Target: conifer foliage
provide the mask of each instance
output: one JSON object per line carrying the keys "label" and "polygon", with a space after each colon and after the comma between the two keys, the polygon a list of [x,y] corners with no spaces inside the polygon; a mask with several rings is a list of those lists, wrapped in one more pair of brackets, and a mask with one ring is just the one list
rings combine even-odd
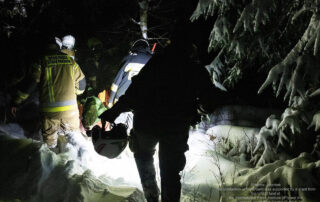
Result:
{"label": "conifer foliage", "polygon": [[[254,71],[258,74],[265,73],[266,79],[262,81],[258,94],[262,93],[267,88],[272,87],[274,94],[283,98],[289,106],[280,117],[275,118],[278,126],[267,130],[272,130],[271,135],[264,136],[263,129],[258,138],[263,144],[258,144],[254,152],[259,153],[253,159],[254,164],[262,165],[276,160],[280,157],[276,154],[280,148],[291,153],[298,139],[311,132],[314,136],[320,127],[319,108],[317,97],[320,92],[320,61],[319,57],[320,41],[320,0],[299,0],[287,1],[265,0],[200,0],[191,18],[191,22],[201,18],[215,21],[209,39],[208,51],[217,51],[216,58],[207,66],[216,85],[221,88],[230,88],[236,86],[237,82],[247,70]],[[313,154],[315,151],[318,146],[314,146]],[[315,126],[315,131],[311,130]]]}

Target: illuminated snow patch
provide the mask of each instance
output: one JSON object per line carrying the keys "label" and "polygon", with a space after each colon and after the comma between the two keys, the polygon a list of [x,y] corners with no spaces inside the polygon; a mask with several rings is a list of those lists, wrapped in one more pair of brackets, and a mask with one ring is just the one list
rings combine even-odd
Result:
{"label": "illuminated snow patch", "polygon": [[[66,152],[57,155],[44,146],[41,149],[43,173],[39,186],[43,183],[50,174],[54,168],[62,164],[66,164],[65,168],[69,175],[84,175],[88,172],[104,183],[111,186],[124,186],[135,187],[142,190],[139,175],[136,166],[133,154],[127,146],[120,156],[114,159],[109,159],[98,154],[95,150],[92,142],[90,139],[86,138],[80,133],[70,132],[66,137],[69,143],[66,146]],[[186,187],[202,185],[213,185],[218,183],[214,175],[219,172],[219,171],[214,164],[215,158],[212,158],[212,153],[214,146],[209,136],[198,132],[191,132],[188,143],[189,145],[189,149],[186,153],[187,163],[182,175],[182,189],[186,189]],[[227,171],[231,169],[234,163],[219,156],[218,157],[221,164],[221,169]],[[154,159],[157,175],[158,186],[160,187],[158,154],[157,150]]]}
{"label": "illuminated snow patch", "polygon": [[[107,179],[111,186],[128,185],[133,186],[141,189],[141,185],[140,180],[133,155],[128,146],[126,148],[121,154],[120,156],[114,159],[109,159],[98,154],[95,150],[93,144],[90,139],[87,139],[79,133],[71,132],[65,137],[69,140],[66,146],[66,152],[57,155],[46,148],[42,148],[43,158],[44,159],[42,163],[45,172],[49,172],[54,167],[63,162],[72,161],[79,167],[75,166],[68,172],[72,173],[81,174],[88,170],[90,170],[94,176]],[[202,161],[207,158],[206,153],[209,149],[212,149],[212,145],[209,144],[208,136],[199,134],[191,134],[188,142],[190,150],[186,152],[187,162],[185,169],[187,173],[192,170]],[[158,156],[157,151],[154,157],[155,168],[159,167]],[[157,169],[158,179],[160,179],[158,169]]]}
{"label": "illuminated snow patch", "polygon": [[98,154],[95,150],[92,142],[90,139],[86,138],[80,133],[70,132],[66,137],[68,141],[66,148],[66,152],[56,156],[61,156],[61,158],[66,158],[70,161],[71,160],[77,162],[78,168],[74,167],[72,172],[80,174],[87,170],[90,170],[94,176],[99,177],[97,178],[107,179],[109,185],[114,186],[128,185],[136,187],[141,188],[139,175],[136,167],[133,155],[128,147],[122,152],[120,156],[114,159],[109,159],[105,157]]}

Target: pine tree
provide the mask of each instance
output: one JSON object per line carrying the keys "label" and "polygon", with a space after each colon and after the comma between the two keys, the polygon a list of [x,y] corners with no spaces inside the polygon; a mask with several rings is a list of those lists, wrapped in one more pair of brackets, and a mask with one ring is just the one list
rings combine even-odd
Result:
{"label": "pine tree", "polygon": [[[276,135],[275,146],[293,149],[297,134],[307,133],[311,127],[315,126],[315,132],[320,128],[320,108],[314,98],[320,93],[320,61],[319,57],[320,33],[320,0],[299,0],[287,1],[265,0],[244,0],[240,1],[228,0],[200,0],[191,18],[192,22],[202,17],[208,20],[215,20],[210,36],[208,50],[219,52],[207,68],[210,72],[215,83],[220,88],[236,86],[237,82],[246,70],[269,72],[267,78],[261,85],[258,94],[262,93],[268,86],[272,86],[276,97],[282,95],[284,100],[288,102],[288,107],[279,119],[279,123],[274,131]],[[270,147],[276,147],[261,133],[259,137],[263,144],[259,144],[255,150],[257,151],[262,148],[262,156],[252,161],[260,165],[277,160],[276,149],[270,154]]]}

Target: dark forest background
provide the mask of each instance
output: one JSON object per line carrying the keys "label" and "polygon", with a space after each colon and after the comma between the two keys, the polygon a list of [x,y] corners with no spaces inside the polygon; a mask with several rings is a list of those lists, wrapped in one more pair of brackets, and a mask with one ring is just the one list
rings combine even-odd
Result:
{"label": "dark forest background", "polygon": [[[39,57],[47,39],[57,37],[61,38],[65,35],[70,34],[76,38],[76,60],[85,73],[90,72],[92,68],[88,62],[93,56],[92,52],[88,46],[88,39],[94,37],[99,39],[102,43],[99,50],[101,55],[102,66],[97,79],[103,81],[99,90],[110,88],[111,83],[117,71],[120,67],[121,61],[128,53],[132,44],[138,39],[142,38],[140,29],[137,23],[140,14],[139,1],[127,0],[97,0],[93,1],[87,0],[71,0],[67,1],[59,0],[42,1],[38,0],[18,0],[14,1],[0,0],[1,33],[0,38],[2,53],[2,61],[0,85],[2,89],[11,93],[25,76],[29,70],[30,65]],[[159,1],[151,0],[149,4],[148,15],[148,40],[150,44],[157,43],[156,52],[160,52],[170,38],[170,31],[175,20],[181,18],[189,19],[196,8],[198,1],[194,0],[189,2],[163,0]],[[257,90],[265,78],[267,71],[259,72],[248,69],[242,73],[243,77],[237,81],[236,85],[228,88],[234,104],[252,105],[266,107],[283,107],[283,102],[272,96],[272,90],[268,88],[263,95],[257,95]],[[209,37],[217,15],[213,15],[206,18],[200,18],[192,23],[191,34],[196,42],[199,59],[201,66],[208,65],[217,54],[216,50],[208,52]]]}

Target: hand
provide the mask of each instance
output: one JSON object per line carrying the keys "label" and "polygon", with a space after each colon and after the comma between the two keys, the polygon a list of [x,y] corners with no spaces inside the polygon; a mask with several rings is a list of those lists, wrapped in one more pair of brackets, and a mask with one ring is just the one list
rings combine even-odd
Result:
{"label": "hand", "polygon": [[118,116],[118,114],[113,111],[115,110],[110,109],[108,110],[107,110],[100,115],[99,118],[101,119],[102,123],[108,121],[106,122],[113,123],[114,123],[114,121]]}

